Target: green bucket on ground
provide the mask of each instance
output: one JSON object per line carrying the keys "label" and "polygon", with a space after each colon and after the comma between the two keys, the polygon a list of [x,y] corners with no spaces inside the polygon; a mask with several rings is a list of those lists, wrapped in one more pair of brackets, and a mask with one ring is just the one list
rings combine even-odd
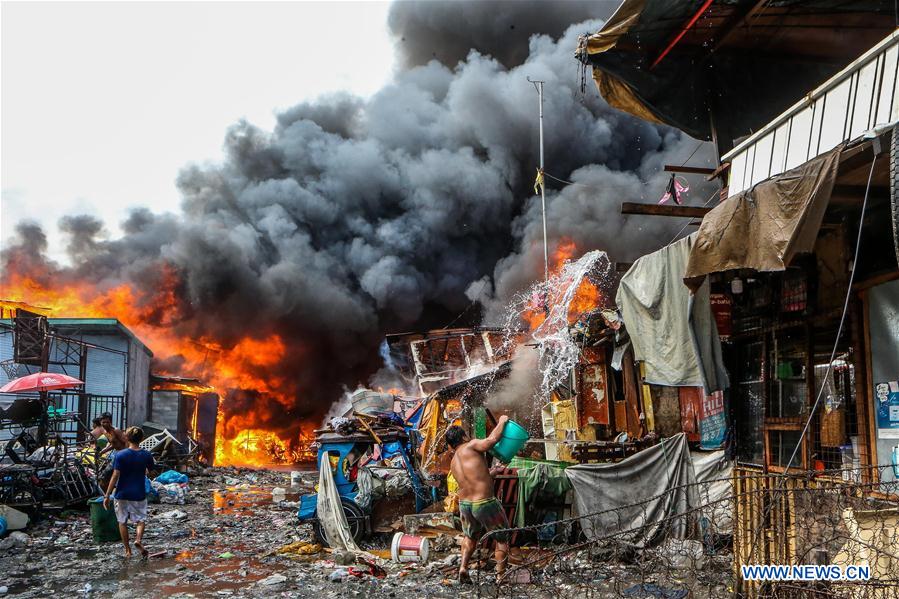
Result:
{"label": "green bucket on ground", "polygon": [[89,501],[91,526],[94,542],[99,543],[117,541],[121,539],[118,528],[118,524],[114,509],[110,506],[109,510],[103,508],[103,498],[99,497]]}
{"label": "green bucket on ground", "polygon": [[490,453],[505,463],[509,463],[524,446],[529,438],[528,432],[516,422],[509,420],[504,426],[502,435],[498,443],[491,448]]}

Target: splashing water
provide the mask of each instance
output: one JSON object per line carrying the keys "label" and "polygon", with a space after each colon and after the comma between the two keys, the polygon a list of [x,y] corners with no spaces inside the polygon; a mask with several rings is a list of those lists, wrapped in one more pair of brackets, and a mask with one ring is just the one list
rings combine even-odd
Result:
{"label": "splashing water", "polygon": [[[532,368],[532,363],[519,359],[518,352],[530,351],[526,345],[536,348],[538,355],[537,365],[538,371],[537,384],[522,391],[514,402],[524,409],[531,408],[532,423],[537,426],[540,408],[548,402],[554,389],[565,383],[579,360],[581,349],[571,334],[571,326],[579,317],[596,309],[603,308],[615,281],[612,265],[606,253],[597,250],[587,253],[574,262],[568,258],[548,280],[536,283],[524,292],[515,296],[506,309],[502,323],[502,343],[496,353],[510,357],[513,361],[511,378],[515,377],[515,368]],[[484,380],[466,389],[462,396],[461,412],[472,417],[472,407],[464,400],[469,394],[483,393],[490,403],[503,388],[498,368],[492,368]],[[422,460],[422,464],[430,465],[436,457],[436,448],[445,431],[440,432]],[[530,335],[526,333],[530,324]]]}
{"label": "splashing water", "polygon": [[[612,264],[605,252],[595,250],[585,254],[576,261],[566,261],[561,268],[546,281],[536,283],[525,292],[516,296],[508,307],[503,330],[510,332],[504,337],[511,343],[514,338],[511,332],[520,330],[521,323],[530,323],[532,343],[538,352],[539,383],[532,397],[536,406],[540,406],[549,401],[552,391],[567,380],[580,357],[581,349],[571,335],[572,316],[576,318],[583,312],[601,307],[606,294],[601,291],[610,289],[613,276]],[[585,288],[588,292],[585,298]]]}

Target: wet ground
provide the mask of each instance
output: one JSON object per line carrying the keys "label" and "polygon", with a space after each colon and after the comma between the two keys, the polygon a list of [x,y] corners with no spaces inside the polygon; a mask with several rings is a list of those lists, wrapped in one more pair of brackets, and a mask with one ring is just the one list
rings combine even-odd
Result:
{"label": "wet ground", "polygon": [[[453,568],[436,562],[447,556],[437,551],[428,566],[402,566],[382,560],[386,578],[364,575],[359,578],[347,575],[347,566],[337,565],[327,551],[308,556],[278,555],[274,551],[290,543],[313,540],[311,526],[299,524],[296,517],[298,494],[311,491],[315,473],[305,473],[302,487],[290,488],[290,472],[213,469],[190,474],[189,504],[152,504],[144,543],[152,554],[160,554],[149,559],[124,558],[121,543],[94,544],[87,511],[71,511],[47,516],[27,529],[28,538],[24,545],[0,549],[0,595],[26,598],[49,597],[293,597],[452,597],[476,595],[471,587],[460,587],[446,577]],[[387,557],[388,537],[369,542],[366,548]],[[272,488],[286,488],[286,495],[273,500]]]}

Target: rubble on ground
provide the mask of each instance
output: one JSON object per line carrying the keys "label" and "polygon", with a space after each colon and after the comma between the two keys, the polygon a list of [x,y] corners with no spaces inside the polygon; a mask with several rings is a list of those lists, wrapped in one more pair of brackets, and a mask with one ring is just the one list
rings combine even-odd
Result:
{"label": "rubble on ground", "polygon": [[[223,468],[189,471],[190,484],[185,504],[177,505],[163,503],[151,504],[145,543],[152,557],[145,561],[136,556],[125,560],[120,542],[94,544],[88,510],[47,513],[25,531],[16,531],[0,540],[0,587],[6,587],[5,596],[27,598],[53,596],[168,597],[338,597],[367,596],[440,597],[475,596],[475,590],[458,587],[452,577],[457,564],[438,553],[428,565],[393,564],[389,559],[389,535],[367,541],[363,548],[373,552],[386,574],[382,579],[366,573],[369,566],[354,562],[353,556],[337,556],[342,563],[338,563],[327,548],[316,547],[311,526],[297,522],[297,494],[310,492],[318,476],[314,471],[304,473],[302,487],[290,487],[290,472]],[[284,500],[279,492],[273,501],[272,489],[285,488]],[[449,543],[449,549],[457,550],[455,543]]]}

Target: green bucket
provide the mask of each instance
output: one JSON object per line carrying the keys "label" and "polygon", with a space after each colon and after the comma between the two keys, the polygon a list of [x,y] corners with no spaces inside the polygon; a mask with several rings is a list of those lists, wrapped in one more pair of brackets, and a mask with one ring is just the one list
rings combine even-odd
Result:
{"label": "green bucket", "polygon": [[118,527],[118,524],[114,509],[104,509],[103,504],[103,498],[99,497],[89,501],[91,525],[94,543],[99,543],[117,541],[121,539]]}
{"label": "green bucket", "polygon": [[490,453],[505,463],[509,463],[523,447],[529,438],[528,432],[516,422],[509,420],[504,426],[502,435],[498,443],[491,448]]}

